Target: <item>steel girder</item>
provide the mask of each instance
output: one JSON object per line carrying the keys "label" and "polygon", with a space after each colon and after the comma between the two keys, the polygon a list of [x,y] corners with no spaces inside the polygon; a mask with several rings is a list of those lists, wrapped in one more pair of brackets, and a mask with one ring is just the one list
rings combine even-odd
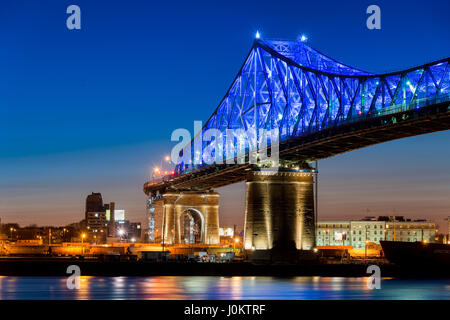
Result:
{"label": "steel girder", "polygon": [[[377,75],[345,65],[326,56],[299,41],[269,40],[256,40],[242,67],[225,96],[202,130],[202,134],[211,129],[218,129],[225,137],[227,129],[241,129],[247,132],[256,132],[260,129],[278,130],[280,143],[297,137],[346,124],[403,112],[428,105],[450,101],[450,58],[445,59],[414,68],[398,72]],[[196,165],[183,161],[176,169],[178,175],[209,165],[204,163]],[[195,159],[194,149],[192,145],[187,148],[192,153],[190,159]],[[204,141],[202,146],[203,150],[212,142]],[[230,156],[222,149],[224,159]]]}

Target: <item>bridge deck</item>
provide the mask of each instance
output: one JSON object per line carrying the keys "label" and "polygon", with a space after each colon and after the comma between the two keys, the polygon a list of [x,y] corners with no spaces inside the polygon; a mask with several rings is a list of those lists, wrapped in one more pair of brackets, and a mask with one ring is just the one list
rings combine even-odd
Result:
{"label": "bridge deck", "polygon": [[[341,125],[287,140],[280,143],[280,160],[309,161],[319,160],[350,151],[384,142],[402,138],[450,129],[450,102],[442,102],[436,104],[383,116],[369,117],[364,118],[360,121]],[[247,164],[243,165],[236,165],[216,164],[175,177],[166,178],[162,181],[148,182],[144,185],[144,193],[149,194],[158,191],[163,192],[167,190],[208,190],[239,182],[245,181],[248,173],[254,165]]]}

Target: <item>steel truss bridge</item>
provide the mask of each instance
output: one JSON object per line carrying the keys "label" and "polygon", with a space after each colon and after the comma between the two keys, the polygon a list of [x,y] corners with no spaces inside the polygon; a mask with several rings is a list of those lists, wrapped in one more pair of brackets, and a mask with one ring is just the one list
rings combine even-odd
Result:
{"label": "steel truss bridge", "polygon": [[[216,129],[224,133],[229,129],[242,129],[248,131],[262,129],[279,131],[279,155],[282,165],[288,167],[293,163],[308,162],[391,140],[450,129],[450,58],[444,59],[402,71],[384,74],[373,74],[341,63],[319,52],[300,41],[274,40],[258,40],[254,43],[242,67],[219,105],[202,129],[202,134],[209,129]],[[207,190],[245,180],[248,172],[257,165],[243,164],[190,164],[185,160],[177,166],[174,175],[146,183],[143,190],[148,194],[158,191],[179,190]],[[195,159],[193,141],[187,150],[191,151],[190,158]],[[203,150],[211,142],[203,142]]]}

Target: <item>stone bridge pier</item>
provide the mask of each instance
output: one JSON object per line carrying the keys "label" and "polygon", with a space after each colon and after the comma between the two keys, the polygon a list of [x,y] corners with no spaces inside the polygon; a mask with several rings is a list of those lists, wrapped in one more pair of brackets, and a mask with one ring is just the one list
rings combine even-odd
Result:
{"label": "stone bridge pier", "polygon": [[246,185],[246,201],[244,247],[254,259],[273,260],[290,260],[297,257],[301,250],[312,250],[315,245],[314,190],[314,178],[315,172],[311,170],[292,170],[280,169],[280,171],[274,171],[254,170],[248,175]]}
{"label": "stone bridge pier", "polygon": [[150,238],[152,242],[170,244],[220,244],[219,231],[219,217],[218,206],[219,194],[215,192],[178,191],[174,192],[172,191],[160,195],[153,200],[150,200],[149,212]]}

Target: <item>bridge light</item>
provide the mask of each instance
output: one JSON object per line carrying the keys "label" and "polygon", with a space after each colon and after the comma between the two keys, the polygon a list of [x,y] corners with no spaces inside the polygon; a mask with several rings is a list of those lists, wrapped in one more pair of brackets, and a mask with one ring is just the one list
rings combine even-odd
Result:
{"label": "bridge light", "polygon": [[306,35],[302,34],[300,38],[300,41],[303,42],[307,42],[308,38],[307,39]]}
{"label": "bridge light", "polygon": [[257,39],[260,39],[260,34],[258,30],[255,35],[256,40]]}

